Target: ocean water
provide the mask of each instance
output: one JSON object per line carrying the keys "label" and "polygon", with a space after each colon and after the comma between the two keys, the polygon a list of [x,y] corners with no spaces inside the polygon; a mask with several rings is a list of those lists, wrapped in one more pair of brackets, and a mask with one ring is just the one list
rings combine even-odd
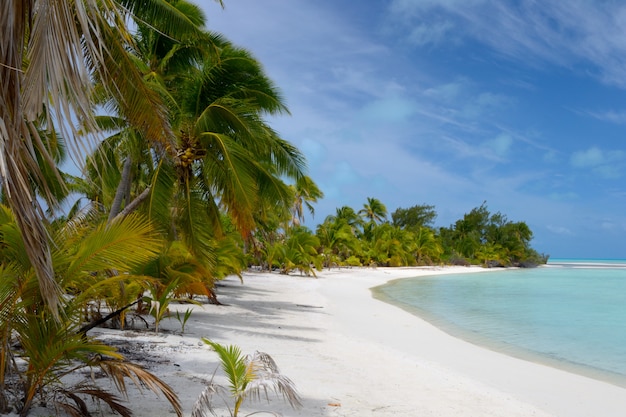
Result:
{"label": "ocean water", "polygon": [[510,355],[541,362],[626,387],[626,261],[554,259],[546,266],[532,269],[506,270],[494,272],[444,275],[397,280],[374,289],[374,297],[399,306],[429,321],[451,334],[469,341]]}

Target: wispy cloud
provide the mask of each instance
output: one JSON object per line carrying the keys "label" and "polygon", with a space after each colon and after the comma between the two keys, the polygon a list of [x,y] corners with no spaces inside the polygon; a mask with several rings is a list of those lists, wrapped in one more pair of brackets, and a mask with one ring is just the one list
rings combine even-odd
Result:
{"label": "wispy cloud", "polygon": [[429,24],[420,24],[412,28],[408,36],[410,43],[419,46],[433,45],[434,46],[447,39],[453,32],[454,24],[449,21],[443,21]]}
{"label": "wispy cloud", "polygon": [[484,147],[495,155],[500,158],[506,158],[511,150],[514,142],[511,136],[504,134],[499,134],[498,136],[484,143]]}
{"label": "wispy cloud", "polygon": [[[540,65],[547,63],[573,68],[578,66],[581,73],[594,73],[606,83],[626,87],[626,38],[624,34],[624,22],[626,14],[626,4],[618,2],[594,2],[579,0],[564,2],[556,0],[539,2],[527,0],[519,1],[502,0],[466,1],[425,1],[395,0],[389,8],[392,21],[398,23],[408,41],[417,39],[416,47],[433,42],[456,44],[459,38],[468,37],[489,46],[496,53],[505,55],[512,59]],[[427,33],[434,34],[429,39]]]}
{"label": "wispy cloud", "polygon": [[411,116],[415,114],[417,106],[415,102],[404,97],[398,96],[390,96],[371,101],[365,105],[361,111],[361,115],[364,123],[372,124],[387,123],[393,123],[406,122]]}
{"label": "wispy cloud", "polygon": [[572,166],[576,168],[587,169],[604,178],[618,178],[622,176],[624,162],[626,159],[626,152],[619,150],[614,150],[606,151],[596,147],[592,147],[586,150],[573,153],[570,160]]}
{"label": "wispy cloud", "polygon": [[617,111],[615,110],[610,110],[602,112],[596,112],[590,111],[585,113],[599,120],[605,121],[617,124],[626,124],[626,110]]}
{"label": "wispy cloud", "polygon": [[569,228],[561,226],[548,225],[547,228],[550,232],[560,235],[573,236],[574,234]]}

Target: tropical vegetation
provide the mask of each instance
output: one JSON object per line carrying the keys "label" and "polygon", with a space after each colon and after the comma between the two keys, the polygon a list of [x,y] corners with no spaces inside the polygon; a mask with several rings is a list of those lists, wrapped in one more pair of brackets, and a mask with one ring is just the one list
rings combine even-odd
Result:
{"label": "tropical vegetation", "polygon": [[[286,219],[297,201],[307,203],[316,190],[306,178],[304,156],[267,125],[264,116],[288,112],[278,91],[251,54],[204,28],[205,19],[199,7],[182,0],[144,0],[60,2],[43,0],[5,1],[0,9],[3,35],[0,51],[0,171],[2,178],[0,281],[0,414],[11,410],[27,416],[35,400],[76,415],[89,415],[86,396],[107,403],[118,414],[131,415],[118,397],[85,380],[77,387],[67,387],[66,376],[82,368],[99,368],[124,395],[126,378],[163,394],[180,416],[182,410],[175,393],[154,375],[125,360],[119,352],[88,335],[91,328],[105,322],[122,328],[129,325],[129,310],[153,314],[156,327],[167,312],[168,302],[204,296],[215,302],[214,281],[227,275],[240,273],[245,266],[244,245],[249,245],[257,228],[281,210]],[[87,154],[83,176],[71,176],[60,171],[67,145],[75,158]],[[70,196],[79,196],[71,210],[61,217],[55,216],[62,201]]]}
{"label": "tropical vegetation", "polygon": [[[180,416],[181,407],[175,394],[164,382],[89,334],[99,324],[126,329],[137,318],[152,314],[156,331],[172,302],[198,303],[200,299],[219,304],[215,282],[253,266],[269,271],[313,275],[324,267],[425,265],[450,263],[510,266],[540,263],[546,259],[531,248],[532,232],[525,223],[511,221],[482,204],[449,227],[434,228],[434,206],[419,205],[390,213],[381,201],[370,196],[361,208],[340,207],[312,230],[303,225],[323,193],[307,172],[304,155],[269,126],[267,116],[289,113],[280,92],[251,53],[205,28],[206,19],[199,7],[184,0],[87,0],[62,2],[45,0],[6,0],[0,7],[0,164],[0,414],[14,411],[25,417],[36,402],[50,404],[72,415],[89,415],[87,397],[103,402],[123,416],[132,414],[119,398],[88,379],[68,387],[67,376],[81,369],[99,369],[124,396],[127,378],[164,396]],[[245,363],[238,351],[207,342],[226,360],[235,357],[233,374],[256,363],[255,358]],[[71,175],[60,170],[69,156],[85,161],[82,175]],[[245,396],[252,381],[237,380],[234,415]],[[177,316],[183,330],[189,315]],[[70,201],[71,209],[59,209]]]}
{"label": "tropical vegetation", "polygon": [[[422,205],[395,209],[389,221],[386,206],[378,199],[369,197],[359,211],[347,206],[336,209],[336,214],[327,216],[317,227],[314,232],[302,227],[277,230],[272,234],[272,240],[264,241],[266,258],[256,264],[268,269],[289,272],[296,268],[307,274],[314,274],[315,268],[327,267],[374,266],[409,266],[446,264],[494,266],[535,266],[547,262],[547,256],[537,253],[531,246],[532,232],[526,223],[509,221],[502,213],[491,213],[485,203],[469,212],[449,227],[435,227],[434,222],[437,216],[434,205]],[[306,235],[310,236],[307,240],[311,246],[297,254],[308,254],[299,260],[295,255],[288,256],[284,249],[286,244],[294,239],[304,240]]]}
{"label": "tropical vegetation", "polygon": [[[281,373],[273,358],[266,353],[257,351],[253,354],[244,355],[239,347],[235,345],[225,346],[207,339],[201,339],[212,348],[219,356],[221,367],[228,381],[227,385],[220,385],[213,378],[209,381],[193,407],[191,417],[207,417],[210,413],[215,416],[215,408],[219,406],[217,399],[221,400],[227,406],[231,417],[239,417],[242,406],[246,400],[258,400],[263,396],[269,401],[269,390],[279,395],[295,409],[301,408],[301,400],[293,382],[287,377]],[[278,415],[272,412],[264,412],[256,411],[246,415],[264,413]]]}

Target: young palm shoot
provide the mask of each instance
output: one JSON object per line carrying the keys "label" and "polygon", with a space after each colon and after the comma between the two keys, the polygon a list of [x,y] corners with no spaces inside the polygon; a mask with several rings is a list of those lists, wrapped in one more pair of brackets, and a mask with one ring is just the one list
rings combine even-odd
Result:
{"label": "young palm shoot", "polygon": [[184,314],[184,315],[181,316],[180,312],[176,310],[176,318],[179,322],[181,325],[181,333],[184,333],[186,324],[189,319],[190,318],[193,311],[192,309],[187,309]]}
{"label": "young palm shoot", "polygon": [[[246,399],[259,400],[262,395],[269,401],[269,390],[279,394],[295,409],[301,407],[301,400],[292,381],[281,373],[273,359],[266,353],[256,352],[252,355],[243,355],[240,348],[234,345],[224,346],[204,338],[202,340],[210,346],[219,356],[222,368],[228,379],[229,383],[227,387],[215,383],[212,378],[194,405],[192,411],[191,417],[209,417],[209,413],[217,417],[213,396],[217,395],[228,407],[231,417],[238,417],[241,406]],[[231,408],[229,400],[234,401]],[[230,391],[230,398],[225,397]],[[261,412],[255,412],[247,415],[257,414]],[[266,412],[278,416],[276,413]]]}

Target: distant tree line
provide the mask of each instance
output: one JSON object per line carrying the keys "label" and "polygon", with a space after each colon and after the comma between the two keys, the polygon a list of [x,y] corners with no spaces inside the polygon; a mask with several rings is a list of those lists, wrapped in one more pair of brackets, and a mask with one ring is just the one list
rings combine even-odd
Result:
{"label": "distant tree line", "polygon": [[293,221],[285,227],[272,230],[257,230],[255,237],[255,250],[250,253],[249,263],[270,270],[279,270],[285,274],[296,270],[309,274],[324,267],[359,266],[409,266],[449,264],[454,265],[481,265],[485,267],[530,267],[546,263],[549,256],[537,252],[530,244],[534,234],[525,222],[512,222],[501,212],[491,213],[485,203],[475,208],[448,227],[435,228],[434,223],[437,216],[434,206],[423,204],[405,208],[398,208],[389,216],[386,206],[377,198],[367,198],[366,204],[358,211],[348,206],[338,208],[335,214],[327,216],[314,232],[301,225],[299,221]]}

